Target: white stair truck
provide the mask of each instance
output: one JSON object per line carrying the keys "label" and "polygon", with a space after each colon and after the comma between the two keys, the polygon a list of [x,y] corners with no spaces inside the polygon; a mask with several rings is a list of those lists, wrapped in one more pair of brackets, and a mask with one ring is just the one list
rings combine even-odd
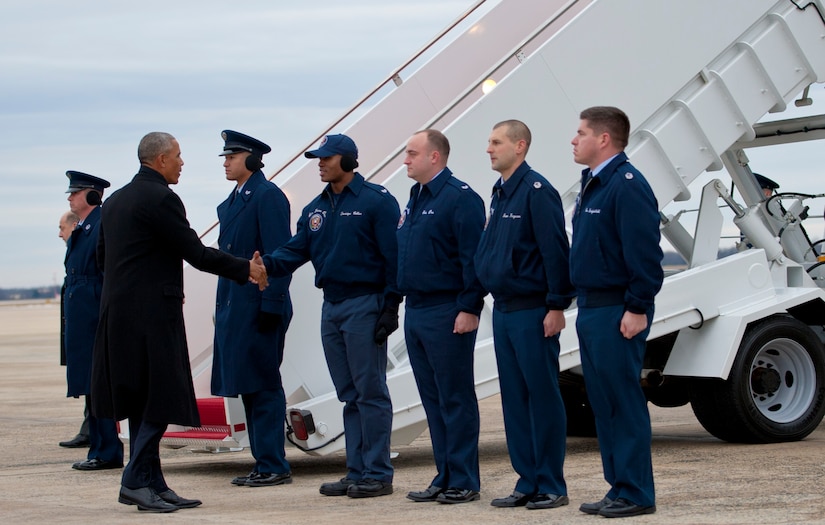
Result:
{"label": "white stair truck", "polygon": [[[595,105],[620,106],[630,117],[632,128],[627,154],[650,182],[662,210],[671,203],[699,197],[698,214],[662,214],[662,236],[686,261],[686,270],[669,274],[656,300],[656,313],[649,338],[643,382],[650,401],[659,406],[691,405],[699,421],[714,436],[739,443],[801,440],[818,426],[825,412],[825,267],[822,241],[809,238],[803,223],[814,220],[810,207],[815,195],[785,194],[766,200],[753,177],[744,150],[784,142],[825,138],[825,116],[764,121],[766,114],[777,115],[814,84],[825,81],[825,10],[820,0],[498,0],[479,2],[334,124],[307,143],[308,150],[326,133],[347,133],[359,144],[361,172],[370,181],[385,185],[403,206],[411,184],[401,166],[406,139],[416,130],[432,127],[443,130],[451,142],[450,168],[487,200],[496,178],[484,150],[492,124],[512,117],[526,122],[534,134],[528,161],[560,191],[569,221],[579,188],[580,167],[573,163],[570,143],[582,109]],[[326,367],[320,337],[321,292],[314,288],[311,264],[296,271],[291,288],[295,313],[287,338],[282,374],[289,412],[287,439],[305,452],[322,455],[344,448],[342,410]],[[216,451],[248,446],[241,400],[209,396],[216,277],[185,268],[185,316],[194,381],[204,416],[204,428],[170,428],[162,443],[169,446],[194,445]],[[393,445],[408,444],[427,427],[401,330],[390,335],[387,380],[393,403]],[[573,303],[561,339],[562,384],[571,432],[593,432],[581,374]],[[322,190],[315,163],[302,158],[301,151],[272,175],[291,200],[294,224],[303,206]],[[475,370],[478,397],[483,398],[499,392],[488,296],[476,341]],[[727,213],[743,236],[738,253],[719,259],[718,255]],[[708,172],[720,175],[701,187],[694,182]]]}

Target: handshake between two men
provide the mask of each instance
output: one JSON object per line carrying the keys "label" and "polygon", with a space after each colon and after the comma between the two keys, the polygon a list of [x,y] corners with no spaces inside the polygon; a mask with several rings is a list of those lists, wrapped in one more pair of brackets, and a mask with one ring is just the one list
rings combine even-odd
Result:
{"label": "handshake between two men", "polygon": [[249,277],[249,281],[257,285],[262,292],[268,285],[267,272],[259,251],[255,251],[252,258],[249,262],[250,266]]}

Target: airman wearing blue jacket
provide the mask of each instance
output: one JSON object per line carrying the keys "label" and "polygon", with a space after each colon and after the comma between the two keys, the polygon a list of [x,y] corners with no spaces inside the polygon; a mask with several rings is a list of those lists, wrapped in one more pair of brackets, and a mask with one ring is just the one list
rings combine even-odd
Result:
{"label": "airman wearing blue jacket", "polygon": [[582,173],[582,188],[573,218],[573,234],[570,259],[571,279],[576,288],[578,312],[576,324],[587,394],[594,413],[605,479],[611,487],[601,501],[581,504],[581,512],[609,517],[624,517],[653,513],[656,509],[650,445],[651,431],[647,402],[639,382],[654,309],[654,298],[662,286],[663,276],[657,201],[648,183],[624,153],[630,130],[629,118],[615,107],[593,107],[582,111],[577,133],[572,141],[575,162],[588,166]]}
{"label": "airman wearing blue jacket", "polygon": [[[103,281],[103,273],[97,262],[96,252],[101,214],[101,200],[104,189],[110,186],[109,182],[98,177],[77,171],[67,171],[65,175],[69,178],[68,197],[70,208],[81,220],[68,238],[65,260],[66,275],[62,295],[62,306],[65,319],[63,332],[67,370],[68,396],[75,397],[85,395],[86,406],[90,407],[92,356],[98,322]],[[74,463],[71,468],[84,471],[123,468],[123,446],[118,437],[115,420],[89,415],[89,437],[90,447],[86,460]]]}
{"label": "airman wearing blue jacket", "polygon": [[568,264],[569,248],[560,196],[544,177],[532,170],[525,160],[531,141],[531,132],[522,121],[508,120],[495,125],[489,138],[487,152],[490,156],[493,169],[502,175],[494,186],[489,216],[475,259],[476,271],[483,286],[494,298],[493,329],[507,444],[512,465],[519,477],[512,495],[490,502],[497,507],[555,508],[569,503],[563,471],[566,442],[566,414],[558,385],[559,367],[559,334],[565,326],[564,310],[572,303],[572,287],[569,281]]}
{"label": "airman wearing blue jacket", "polygon": [[[291,483],[290,467],[285,455],[285,439],[284,428],[286,401],[280,373],[286,332],[292,317],[292,307],[289,292],[291,275],[270,279],[268,287],[263,291],[251,282],[241,284],[225,277],[218,278],[215,318],[214,350],[211,389],[213,395],[228,397],[241,397],[244,406],[251,451],[256,462],[251,474],[234,478],[230,483],[240,486],[262,487]],[[235,186],[228,198],[217,207],[220,229],[218,243],[220,250],[249,260],[256,251],[263,253],[272,252],[290,239],[290,205],[284,193],[264,177],[262,156],[272,150],[268,145],[254,138],[232,130],[222,131],[224,166],[227,180],[234,182]]]}
{"label": "airman wearing blue jacket", "polygon": [[345,135],[327,135],[318,149],[304,153],[307,158],[318,158],[321,180],[328,183],[324,191],[304,208],[298,221],[296,234],[281,248],[263,258],[269,276],[286,276],[310,260],[316,272],[315,285],[323,290],[324,298],[321,317],[321,334],[326,360],[339,399],[344,403],[343,415],[346,444],[347,475],[339,481],[321,484],[320,492],[328,496],[346,496],[358,498],[392,494],[393,469],[390,460],[390,439],[392,423],[392,406],[386,382],[387,354],[387,338],[398,326],[398,308],[401,298],[396,286],[397,264],[396,228],[399,218],[399,207],[393,196],[383,187],[368,182],[356,171],[358,151],[353,140]]}
{"label": "airman wearing blue jacket", "polygon": [[447,165],[450,148],[448,140],[440,131],[429,129],[414,134],[407,143],[405,162],[408,177],[416,181],[398,227],[398,286],[406,297],[405,338],[408,354],[428,422],[437,474],[426,490],[410,492],[406,497],[418,502],[463,503],[479,499],[480,479],[478,454],[479,414],[474,382],[474,346],[485,293],[476,276],[473,261],[484,224],[484,205],[482,200],[469,186],[455,178]]}

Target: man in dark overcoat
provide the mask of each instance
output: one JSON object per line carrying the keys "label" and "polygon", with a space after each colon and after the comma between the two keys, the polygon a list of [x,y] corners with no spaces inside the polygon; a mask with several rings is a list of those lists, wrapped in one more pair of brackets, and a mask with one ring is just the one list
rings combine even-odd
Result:
{"label": "man in dark overcoat", "polygon": [[[232,479],[233,485],[259,487],[292,483],[290,467],[285,455],[285,439],[284,428],[286,401],[280,374],[286,331],[292,316],[292,308],[289,292],[291,275],[271,279],[266,290],[261,291],[252,283],[239,284],[224,276],[218,279],[215,319],[214,351],[211,386],[213,395],[242,398],[252,454],[256,461],[252,473]],[[290,205],[284,193],[264,177],[262,156],[272,150],[268,145],[252,137],[229,129],[221,133],[225,142],[222,154],[226,178],[236,184],[228,198],[217,207],[220,229],[218,243],[221,250],[240,257],[252,257],[254,252],[271,253],[290,239]]]}
{"label": "man in dark overcoat", "polygon": [[97,255],[104,272],[100,317],[94,351],[92,410],[97,417],[129,418],[130,460],[123,473],[119,502],[137,505],[139,510],[167,512],[199,505],[201,501],[181,498],[166,484],[160,466],[159,444],[168,424],[199,426],[200,421],[195,398],[183,320],[183,260],[200,270],[228,277],[240,283],[249,279],[266,286],[266,274],[258,254],[253,260],[238,258],[203,245],[189,225],[182,201],[168,186],[178,182],[183,162],[178,141],[169,133],[153,132],[143,137],[137,150],[141,168],[132,181],[111,196],[103,209]]}
{"label": "man in dark overcoat", "polygon": [[[109,182],[95,176],[76,171],[67,171],[65,175],[69,178],[68,199],[71,211],[78,216],[79,221],[67,240],[67,248],[64,262],[66,273],[62,295],[63,325],[63,344],[65,349],[67,378],[67,397],[85,396],[87,406],[91,403],[90,390],[92,359],[103,281],[102,267],[98,265],[95,255],[99,229],[103,189],[110,186]],[[89,449],[86,460],[73,463],[72,468],[85,471],[123,468],[123,446],[118,437],[116,422],[112,419],[89,416]]]}

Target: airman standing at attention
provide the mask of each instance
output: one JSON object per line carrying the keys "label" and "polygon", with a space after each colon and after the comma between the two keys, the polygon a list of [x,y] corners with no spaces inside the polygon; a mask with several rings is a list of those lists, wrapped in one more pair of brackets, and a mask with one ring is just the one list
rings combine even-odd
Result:
{"label": "airman standing at attention", "polygon": [[392,427],[392,406],[386,381],[387,357],[387,337],[398,328],[398,308],[401,298],[396,288],[397,258],[396,228],[399,220],[399,207],[393,196],[383,187],[368,182],[356,171],[358,150],[350,136],[327,135],[316,150],[305,152],[306,158],[317,158],[321,181],[328,183],[323,192],[305,207],[298,221],[296,234],[282,247],[262,258],[270,276],[286,276],[310,260],[316,272],[315,285],[323,290],[324,298],[321,315],[321,337],[328,368],[339,399],[344,402],[343,415],[346,446],[347,475],[338,481],[321,484],[320,493],[328,496],[371,497],[392,494],[393,470],[390,460],[390,438]]}
{"label": "airman standing at attention", "polygon": [[488,222],[481,237],[475,261],[478,277],[482,284],[494,297],[493,332],[508,450],[513,467],[519,478],[511,495],[492,500],[491,505],[498,507],[514,507],[525,506],[529,509],[549,509],[569,504],[563,470],[566,442],[566,414],[558,384],[560,344],[559,335],[566,323],[563,311],[572,303],[573,291],[568,272],[569,248],[560,196],[547,180],[524,161],[532,140],[529,128],[519,120],[507,120],[495,125],[489,137],[487,150],[493,167],[501,176],[494,186]]}
{"label": "airman standing at attention", "polygon": [[[290,466],[285,457],[284,430],[286,402],[280,372],[286,332],[292,316],[292,308],[289,292],[291,275],[270,279],[268,287],[262,292],[253,282],[239,283],[222,276],[218,279],[215,319],[214,349],[211,390],[213,395],[235,397],[240,395],[244,406],[251,451],[256,462],[251,474],[232,479],[233,485],[257,487],[291,483]],[[220,229],[218,243],[220,250],[249,260],[255,252],[271,253],[290,238],[290,205],[284,193],[264,177],[262,156],[272,150],[268,145],[247,135],[226,129],[221,135],[225,142],[222,154],[226,178],[236,184],[230,196],[217,207]]]}
{"label": "airman standing at attention", "polygon": [[414,501],[437,501],[441,503],[463,503],[479,499],[480,481],[478,451],[479,414],[474,381],[474,353],[476,336],[485,293],[476,276],[473,260],[485,220],[483,200],[468,185],[455,178],[447,165],[450,148],[449,140],[439,130],[427,129],[416,133],[407,141],[405,163],[408,175],[416,184],[411,188],[410,199],[398,225],[399,262],[398,277],[399,288],[406,297],[405,336],[409,358],[427,417],[437,474],[426,490],[410,492],[407,497]]}
{"label": "airman standing at attention", "polygon": [[578,312],[576,323],[587,395],[593,409],[605,479],[611,488],[600,501],[581,504],[580,511],[614,518],[654,513],[656,509],[651,453],[651,427],[646,397],[640,384],[647,339],[653,318],[655,296],[663,284],[662,253],[660,245],[660,217],[655,195],[644,177],[630,162],[625,152],[630,130],[629,118],[616,107],[591,107],[581,112],[578,130],[572,141],[575,162],[587,166],[582,172],[582,187],[573,217],[573,231],[570,260],[571,279],[576,288]]}
{"label": "airman standing at attention", "polygon": [[[65,261],[66,274],[62,296],[62,307],[64,318],[64,344],[66,356],[68,391],[67,395],[72,397],[85,396],[87,412],[91,404],[91,376],[95,338],[98,321],[103,282],[102,268],[97,264],[96,253],[100,223],[102,195],[105,188],[110,186],[109,181],[77,171],[69,171],[65,173],[69,179],[68,198],[71,210],[80,220],[68,239]],[[118,437],[116,423],[113,419],[89,415],[89,449],[86,460],[74,463],[71,468],[84,471],[123,468],[123,445]]]}
{"label": "airman standing at attention", "polygon": [[[59,446],[66,448],[82,448],[90,446],[89,437],[89,414],[88,405],[84,409],[84,419],[78,432],[72,439],[59,442]],[[59,221],[58,228],[59,231],[58,235],[66,244],[80,219],[75,213],[70,210],[62,215]],[[65,342],[65,315],[63,311],[63,303],[62,299],[65,291],[65,281],[61,289],[61,320],[60,343],[60,364],[66,367]]]}

